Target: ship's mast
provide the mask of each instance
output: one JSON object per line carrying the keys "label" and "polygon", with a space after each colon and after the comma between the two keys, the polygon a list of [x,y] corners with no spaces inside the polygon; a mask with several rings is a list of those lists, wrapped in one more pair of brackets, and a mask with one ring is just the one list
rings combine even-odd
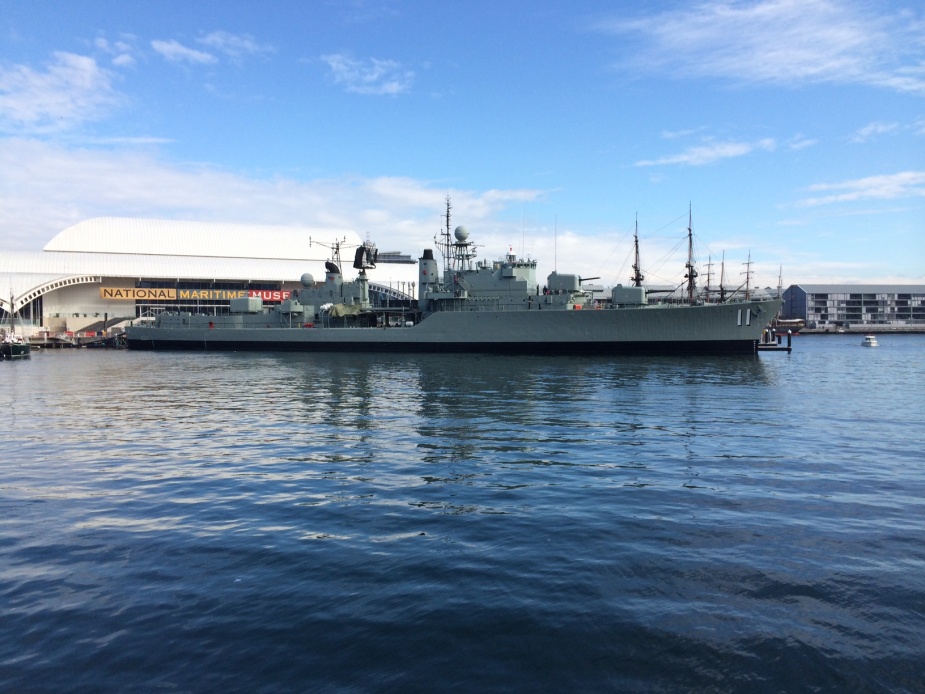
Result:
{"label": "ship's mast", "polygon": [[710,287],[711,280],[712,276],[712,259],[711,254],[708,257],[708,261],[706,265],[706,281],[704,289],[704,299],[705,303],[709,303]]}
{"label": "ship's mast", "polygon": [[720,287],[720,303],[725,303],[725,292],[726,292],[724,284],[725,280],[724,275],[724,258],[725,252],[723,251],[721,259]]}
{"label": "ship's mast", "polygon": [[688,287],[688,300],[691,305],[694,303],[694,299],[696,283],[697,272],[694,267],[693,262],[692,222],[692,214],[689,207],[689,224],[687,229],[688,233],[688,260],[685,266],[687,271],[684,277],[687,279]]}
{"label": "ship's mast", "polygon": [[641,287],[644,277],[641,273],[640,268],[640,261],[638,235],[638,219],[637,217],[634,238],[635,261],[632,267],[634,272],[630,279],[634,287]]}
{"label": "ship's mast", "polygon": [[445,221],[445,227],[439,234],[439,238],[435,239],[436,244],[440,250],[443,257],[444,267],[444,276],[451,268],[452,246],[450,226],[451,222],[451,205],[450,196],[446,195],[446,211],[443,217]]}
{"label": "ship's mast", "polygon": [[748,256],[748,261],[744,264],[746,267],[746,271],[741,274],[745,274],[746,278],[745,289],[745,296],[746,302],[750,297],[750,284],[751,268],[752,262],[750,258],[750,250]]}
{"label": "ship's mast", "polygon": [[[779,268],[779,274],[777,292],[777,297],[779,301],[782,297],[782,264]],[[779,319],[783,316],[783,303],[781,302],[776,314],[776,318]]]}
{"label": "ship's mast", "polygon": [[439,234],[439,238],[435,236],[435,242],[444,257],[444,278],[446,282],[450,276],[460,272],[471,270],[471,262],[476,254],[476,246],[468,241],[468,233],[464,227],[457,227],[456,231],[451,234],[451,205],[449,195],[446,199],[447,209],[445,215],[445,225]]}

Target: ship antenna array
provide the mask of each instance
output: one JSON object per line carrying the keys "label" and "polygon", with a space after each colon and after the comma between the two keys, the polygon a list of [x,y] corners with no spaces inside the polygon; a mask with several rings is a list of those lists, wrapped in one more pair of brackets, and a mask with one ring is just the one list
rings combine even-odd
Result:
{"label": "ship antenna array", "polygon": [[444,215],[445,225],[443,230],[435,238],[435,242],[440,250],[444,263],[444,272],[450,271],[451,247],[452,246],[450,229],[451,219],[451,203],[450,196],[446,195],[446,211]]}
{"label": "ship antenna array", "polygon": [[310,248],[313,243],[326,248],[330,250],[332,255],[332,262],[340,268],[342,268],[341,256],[340,251],[342,245],[346,245],[346,237],[344,237],[340,240],[336,240],[332,243],[327,243],[319,241],[313,241],[309,236],[309,244]]}
{"label": "ship antenna array", "polygon": [[476,255],[475,249],[478,247],[468,241],[468,234],[462,227],[457,228],[456,234],[451,233],[451,205],[449,195],[446,199],[447,209],[445,215],[445,227],[434,240],[444,257],[444,273],[471,270],[471,262]]}
{"label": "ship antenna array", "polygon": [[641,287],[644,277],[641,273],[640,266],[639,244],[638,237],[638,215],[637,215],[634,234],[634,253],[635,261],[632,267],[634,272],[630,279],[634,287]]}

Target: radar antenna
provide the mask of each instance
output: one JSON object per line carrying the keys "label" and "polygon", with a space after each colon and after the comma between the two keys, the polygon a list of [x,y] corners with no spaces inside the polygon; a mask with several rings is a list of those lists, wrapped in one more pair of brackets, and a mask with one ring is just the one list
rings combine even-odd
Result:
{"label": "radar antenna", "polygon": [[451,206],[450,199],[448,195],[446,199],[445,227],[435,238],[435,242],[444,258],[444,276],[447,277],[451,274],[471,269],[471,262],[476,256],[475,245],[468,241],[468,232],[463,226],[459,226],[451,234]]}

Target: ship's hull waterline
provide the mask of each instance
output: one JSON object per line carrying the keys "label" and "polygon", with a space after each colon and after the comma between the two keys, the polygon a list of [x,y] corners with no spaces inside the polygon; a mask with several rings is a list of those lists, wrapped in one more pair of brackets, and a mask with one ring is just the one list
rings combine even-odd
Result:
{"label": "ship's hull waterline", "polygon": [[318,283],[309,272],[301,277],[301,286],[277,306],[265,307],[258,296],[230,300],[228,313],[212,316],[183,312],[159,314],[152,325],[132,325],[126,331],[127,345],[135,349],[243,350],[278,351],[398,352],[557,354],[711,354],[754,353],[764,330],[781,307],[780,299],[709,303],[696,300],[689,224],[688,299],[686,304],[650,304],[638,270],[630,287],[613,286],[609,302],[595,299],[581,284],[591,279],[553,271],[542,288],[536,276],[537,260],[517,258],[512,251],[498,261],[475,261],[476,253],[465,226],[450,230],[450,204],[447,198],[446,227],[437,243],[444,260],[442,273],[432,249],[425,249],[418,261],[417,297],[401,299],[402,307],[374,306],[366,272],[375,269],[379,252],[369,240],[356,249],[353,266],[359,273],[355,281],[344,281],[339,245],[334,244],[333,260],[325,263],[325,279]]}
{"label": "ship's hull waterline", "polygon": [[179,315],[163,318],[157,327],[134,326],[126,333],[129,348],[157,350],[187,350],[411,353],[415,352],[521,354],[717,354],[754,353],[763,331],[780,306],[778,300],[692,306],[658,305],[626,309],[612,308],[564,311],[446,311],[434,313],[415,325],[399,327],[266,327],[257,316],[226,321],[221,317]]}

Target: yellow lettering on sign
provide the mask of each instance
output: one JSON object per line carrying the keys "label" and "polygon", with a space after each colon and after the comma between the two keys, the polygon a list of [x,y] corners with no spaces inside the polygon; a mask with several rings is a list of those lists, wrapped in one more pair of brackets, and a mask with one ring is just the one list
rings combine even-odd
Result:
{"label": "yellow lettering on sign", "polygon": [[224,300],[243,297],[247,293],[243,290],[230,290],[188,289],[182,289],[178,291],[180,300]]}
{"label": "yellow lettering on sign", "polygon": [[102,287],[100,289],[100,296],[102,299],[119,300],[176,300],[176,289],[156,288],[147,289]]}

